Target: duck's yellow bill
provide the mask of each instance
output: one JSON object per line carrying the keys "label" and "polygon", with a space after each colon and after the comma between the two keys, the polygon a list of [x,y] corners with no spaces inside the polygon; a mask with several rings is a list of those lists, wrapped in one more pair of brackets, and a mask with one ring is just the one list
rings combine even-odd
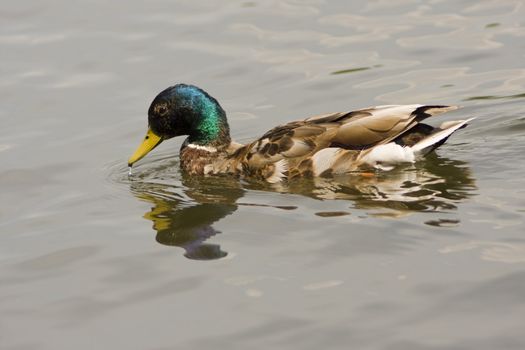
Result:
{"label": "duck's yellow bill", "polygon": [[149,127],[146,136],[141,144],[134,153],[128,160],[128,166],[130,167],[136,162],[141,159],[162,142],[162,138],[154,133]]}

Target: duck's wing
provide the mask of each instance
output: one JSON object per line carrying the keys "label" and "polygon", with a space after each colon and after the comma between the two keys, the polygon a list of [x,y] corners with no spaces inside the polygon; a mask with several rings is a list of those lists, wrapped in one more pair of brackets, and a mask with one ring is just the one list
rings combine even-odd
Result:
{"label": "duck's wing", "polygon": [[305,157],[329,146],[355,150],[363,150],[379,144],[387,143],[397,138],[426,118],[459,108],[455,106],[427,105],[387,105],[367,108],[350,112],[340,112],[311,117],[304,120],[291,122],[271,129],[260,138],[246,147],[245,152],[246,160],[251,167],[258,167],[287,158]]}
{"label": "duck's wing", "polygon": [[[301,121],[296,121],[278,126],[270,130],[257,140],[239,149],[234,156],[243,167],[251,169],[259,169],[271,167],[268,173],[273,177],[280,179],[285,171],[293,167],[299,166],[302,161],[310,159],[326,162],[325,156],[341,158],[341,151],[353,160],[356,155],[355,151],[368,150],[378,145],[388,143],[405,134],[421,121],[431,116],[446,112],[458,108],[454,106],[393,105],[368,108],[350,112],[340,112],[311,117]],[[329,147],[331,151],[322,152],[316,155],[320,151]]]}
{"label": "duck's wing", "polygon": [[302,158],[314,153],[321,149],[329,146],[337,133],[337,130],[340,124],[336,122],[313,122],[306,120],[301,121],[296,121],[276,127],[270,130],[257,140],[245,147],[244,154],[244,162],[251,168],[258,168],[285,159]]}
{"label": "duck's wing", "polygon": [[423,120],[431,116],[447,112],[459,108],[455,106],[429,105],[386,105],[363,109],[351,112],[338,116],[323,116],[310,118],[306,121],[336,122],[340,124],[337,133],[333,139],[332,143],[348,149],[365,149],[380,144],[388,143],[404,133],[416,125]]}

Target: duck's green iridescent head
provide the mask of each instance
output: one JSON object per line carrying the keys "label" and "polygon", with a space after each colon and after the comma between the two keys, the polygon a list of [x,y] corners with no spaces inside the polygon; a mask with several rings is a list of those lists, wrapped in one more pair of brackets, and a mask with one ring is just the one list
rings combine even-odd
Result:
{"label": "duck's green iridescent head", "polygon": [[216,100],[201,89],[192,85],[178,84],[166,89],[157,95],[151,104],[148,113],[149,129],[143,142],[129,160],[128,165],[130,166],[143,157],[164,140],[181,135],[188,135],[187,142],[204,146],[227,146],[230,142],[229,128],[225,112]]}

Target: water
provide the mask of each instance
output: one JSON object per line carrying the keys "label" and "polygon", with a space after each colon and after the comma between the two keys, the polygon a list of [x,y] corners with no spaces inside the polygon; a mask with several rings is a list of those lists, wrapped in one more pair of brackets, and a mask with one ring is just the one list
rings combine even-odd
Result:
{"label": "water", "polygon": [[[525,90],[524,56],[525,12],[522,1],[299,1],[149,2],[129,1],[124,4],[96,1],[77,3],[58,0],[5,3],[0,11],[1,92],[0,117],[0,349],[174,349],[217,349],[524,349],[523,333],[525,282],[524,192]],[[128,178],[126,161],[144,135],[148,104],[159,91],[179,81],[199,85],[222,102],[236,140],[247,141],[278,124],[321,113],[355,109],[378,104],[429,103],[463,105],[462,109],[439,118],[438,122],[477,116],[469,127],[456,133],[438,153],[419,163],[376,176],[356,175],[329,180],[302,180],[281,187],[227,178],[189,178],[179,173],[177,153],[182,140],[165,142],[139,163]]]}

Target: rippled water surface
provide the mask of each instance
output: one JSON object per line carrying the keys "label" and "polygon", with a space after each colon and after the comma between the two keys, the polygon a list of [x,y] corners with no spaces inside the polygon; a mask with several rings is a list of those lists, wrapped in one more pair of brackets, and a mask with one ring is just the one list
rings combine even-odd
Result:
{"label": "rippled water surface", "polygon": [[[77,2],[49,1],[4,2],[0,10],[0,187],[0,349],[8,349],[416,349],[525,349],[525,180],[525,4],[521,1],[319,1],[177,1]],[[164,143],[138,165],[129,179],[125,162],[144,134],[148,104],[159,91],[177,82],[196,83],[217,98],[227,111],[234,138],[244,142],[283,122],[321,113],[355,109],[378,104],[430,103],[463,105],[436,122],[477,116],[469,127],[456,133],[437,153],[413,165],[378,174],[357,174],[329,180],[312,179],[276,186],[227,178],[192,178],[179,173],[177,155],[181,140]]]}

